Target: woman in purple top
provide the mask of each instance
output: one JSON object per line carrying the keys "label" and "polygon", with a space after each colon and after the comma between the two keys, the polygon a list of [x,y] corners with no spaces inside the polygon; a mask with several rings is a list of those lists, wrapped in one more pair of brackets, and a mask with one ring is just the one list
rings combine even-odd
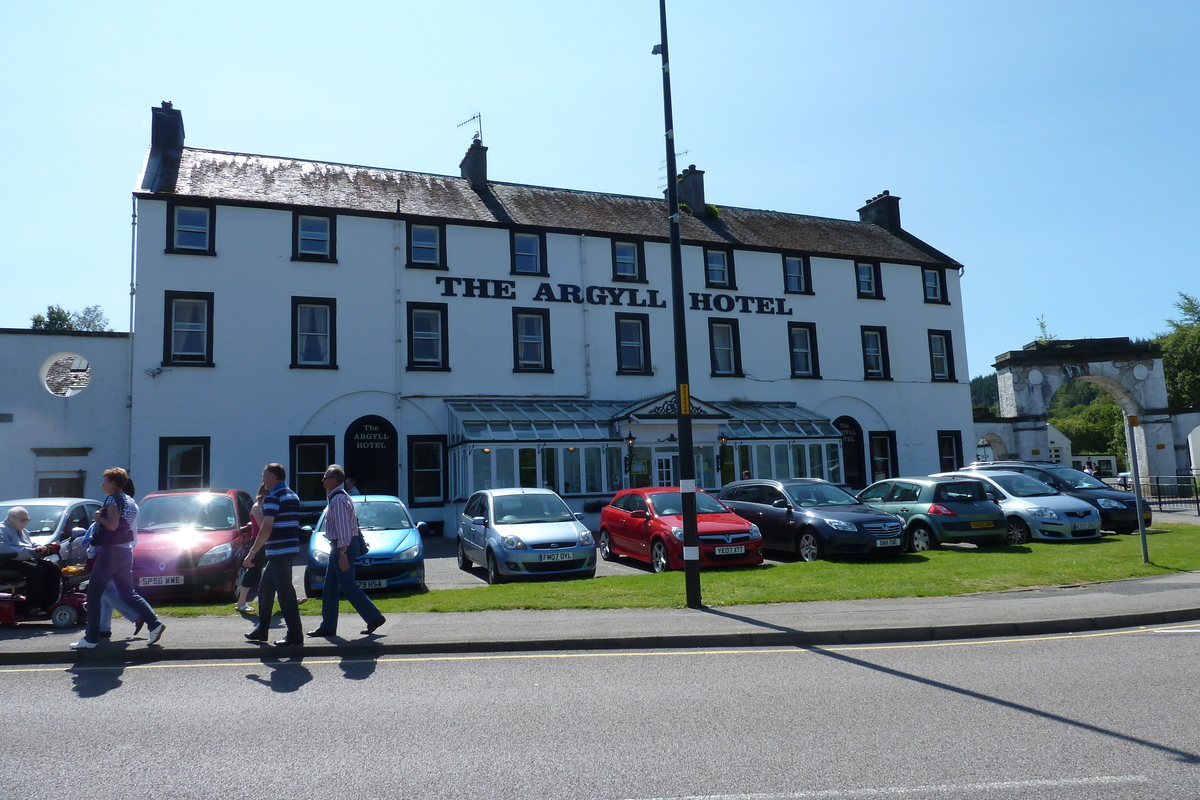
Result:
{"label": "woman in purple top", "polygon": [[94,516],[98,524],[90,544],[96,548],[96,556],[90,573],[87,594],[87,626],[84,638],[70,645],[71,649],[92,649],[99,643],[102,596],[110,581],[114,584],[120,597],[149,628],[149,644],[157,644],[165,629],[152,608],[134,589],[132,578],[133,550],[125,545],[133,541],[138,508],[133,499],[124,493],[123,489],[129,481],[127,472],[120,468],[113,468],[105,471],[101,488],[107,496],[103,506]]}

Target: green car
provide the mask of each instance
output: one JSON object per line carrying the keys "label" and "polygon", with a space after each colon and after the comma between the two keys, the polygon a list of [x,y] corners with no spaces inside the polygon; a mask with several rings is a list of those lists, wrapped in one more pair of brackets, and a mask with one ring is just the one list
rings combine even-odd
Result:
{"label": "green car", "polygon": [[947,477],[905,477],[877,481],[858,494],[860,501],[898,516],[905,521],[904,546],[911,551],[918,552],[936,548],[945,543],[965,542],[980,545],[1001,545],[1008,540],[1009,525],[999,505],[988,498],[984,484],[977,480]]}

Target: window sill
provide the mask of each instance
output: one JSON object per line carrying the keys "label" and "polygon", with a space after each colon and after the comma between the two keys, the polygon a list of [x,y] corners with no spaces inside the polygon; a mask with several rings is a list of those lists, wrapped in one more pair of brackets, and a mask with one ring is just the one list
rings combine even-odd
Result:
{"label": "window sill", "polygon": [[790,377],[793,379],[800,380],[820,380],[821,376],[818,374],[802,375],[794,374]]}
{"label": "window sill", "polygon": [[421,269],[426,270],[449,271],[449,267],[443,264],[436,264],[428,262],[413,262],[409,261],[405,266],[406,269]]}
{"label": "window sill", "polygon": [[417,365],[409,364],[405,367],[406,371],[417,372],[447,372],[451,371],[449,366],[440,366]]}
{"label": "window sill", "polygon": [[952,305],[950,301],[946,300],[934,300],[926,298],[924,301],[924,304],[949,306]]}
{"label": "window sill", "polygon": [[857,299],[868,300],[885,300],[886,298],[881,295],[869,295],[859,294]]}
{"label": "window sill", "polygon": [[635,371],[629,370],[623,371],[619,370],[613,374],[620,376],[638,376],[645,377],[655,375],[652,371],[645,370],[641,371]]}
{"label": "window sill", "polygon": [[321,263],[338,264],[336,257],[329,257],[313,255],[298,255],[294,254],[290,261],[297,262]]}
{"label": "window sill", "polygon": [[166,248],[163,253],[168,254],[186,255],[197,256],[204,256],[215,257],[216,255],[215,250],[210,250]]}
{"label": "window sill", "polygon": [[864,381],[884,381],[884,382],[893,380],[891,376],[864,376]]}
{"label": "window sill", "polygon": [[338,368],[337,364],[317,365],[319,364],[302,364],[292,363],[289,367],[290,369],[311,370],[337,370]]}
{"label": "window sill", "polygon": [[169,361],[165,360],[160,363],[160,367],[168,367],[172,368],[181,367],[189,367],[210,368],[215,367],[215,363],[211,361]]}
{"label": "window sill", "polygon": [[815,296],[815,291],[810,290],[802,291],[789,290],[785,289],[783,294],[787,295]]}
{"label": "window sill", "polygon": [[538,369],[522,368],[513,368],[513,374],[553,374],[553,368],[542,368]]}

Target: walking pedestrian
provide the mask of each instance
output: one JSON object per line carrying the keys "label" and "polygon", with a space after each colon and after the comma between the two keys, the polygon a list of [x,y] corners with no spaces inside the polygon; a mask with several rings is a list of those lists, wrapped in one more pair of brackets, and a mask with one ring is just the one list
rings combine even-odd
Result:
{"label": "walking pedestrian", "polygon": [[286,485],[286,471],[280,463],[270,463],[263,469],[262,482],[268,490],[262,505],[264,518],[258,534],[242,564],[248,569],[253,567],[255,557],[260,550],[265,551],[266,560],[259,589],[259,624],[244,637],[251,641],[267,642],[276,595],[287,630],[285,638],[274,641],[277,647],[302,646],[304,639],[298,603],[292,579],[292,566],[299,549],[299,524],[300,504],[298,496]]}
{"label": "walking pedestrian", "polygon": [[[265,561],[265,554],[260,551],[255,558],[253,567],[246,569],[243,575],[235,609],[244,614],[254,614],[254,608],[248,605],[250,592],[259,586]],[[260,484],[255,501],[251,508],[250,513],[251,538],[252,542],[256,539],[264,518],[262,506],[262,502],[267,493],[266,484]]]}
{"label": "walking pedestrian", "polygon": [[138,508],[133,498],[124,493],[124,488],[129,482],[128,472],[121,468],[112,468],[104,472],[102,487],[106,497],[103,507],[95,513],[94,519],[99,524],[90,542],[96,549],[96,555],[89,577],[87,593],[87,625],[84,638],[69,645],[73,649],[93,649],[99,644],[102,597],[109,583],[114,583],[119,596],[149,629],[148,644],[154,645],[160,640],[166,628],[156,615],[152,607],[134,590],[132,578],[133,550],[126,545],[133,541]]}
{"label": "walking pedestrian", "polygon": [[360,554],[362,541],[353,501],[345,488],[345,473],[341,466],[333,464],[326,468],[323,478],[323,485],[327,492],[327,504],[324,533],[330,544],[330,552],[322,592],[322,621],[320,627],[307,633],[308,637],[331,637],[336,635],[339,615],[338,610],[340,600],[343,595],[368,626],[360,633],[371,635],[386,622],[384,616],[355,581],[355,563]]}

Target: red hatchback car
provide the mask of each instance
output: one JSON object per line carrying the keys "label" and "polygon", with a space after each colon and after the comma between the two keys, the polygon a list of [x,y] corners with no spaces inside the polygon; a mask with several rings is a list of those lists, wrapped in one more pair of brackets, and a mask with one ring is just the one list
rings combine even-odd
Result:
{"label": "red hatchback car", "polygon": [[252,501],[248,493],[238,490],[211,490],[189,489],[152,492],[140,501],[137,521],[138,537],[134,550],[133,583],[138,592],[150,596],[165,594],[236,599],[242,561],[250,543],[250,509]]}
{"label": "red hatchback car", "polygon": [[[683,568],[683,531],[681,491],[674,487],[650,487],[622,490],[601,510],[598,549],[602,558],[611,561],[623,554],[649,563],[655,573]],[[700,566],[757,565],[763,562],[761,534],[757,526],[739,517],[709,494],[697,490],[696,495]]]}

